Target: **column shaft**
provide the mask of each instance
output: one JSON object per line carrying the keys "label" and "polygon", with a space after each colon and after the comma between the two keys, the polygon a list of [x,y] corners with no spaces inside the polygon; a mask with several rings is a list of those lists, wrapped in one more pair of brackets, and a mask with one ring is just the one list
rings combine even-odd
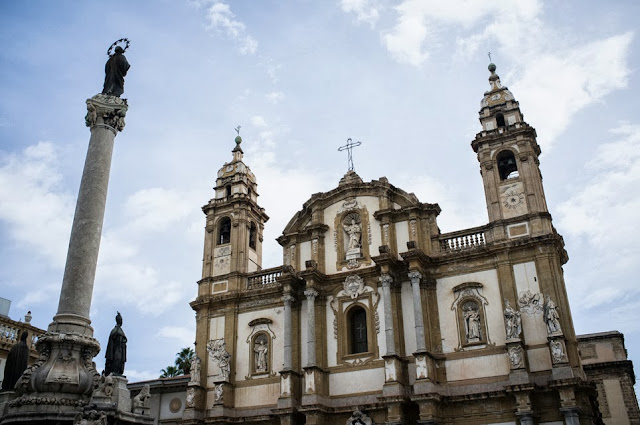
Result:
{"label": "column shaft", "polygon": [[423,315],[421,291],[420,290],[420,282],[422,275],[416,271],[412,271],[408,274],[411,281],[413,296],[416,340],[417,346],[417,351],[421,352],[426,350]]}
{"label": "column shaft", "polygon": [[315,290],[311,289],[304,291],[307,300],[308,331],[307,334],[308,366],[316,366],[316,352],[315,329],[315,299],[318,294]]}
{"label": "column shaft", "polygon": [[391,355],[396,354],[395,343],[395,336],[393,322],[393,316],[391,296],[390,285],[393,280],[391,276],[384,274],[379,279],[382,284],[383,294],[383,300],[385,324],[385,338],[387,351],[386,354]]}
{"label": "column shaft", "polygon": [[284,370],[291,370],[293,362],[292,351],[292,303],[294,299],[291,295],[287,294],[283,297],[284,305]]}

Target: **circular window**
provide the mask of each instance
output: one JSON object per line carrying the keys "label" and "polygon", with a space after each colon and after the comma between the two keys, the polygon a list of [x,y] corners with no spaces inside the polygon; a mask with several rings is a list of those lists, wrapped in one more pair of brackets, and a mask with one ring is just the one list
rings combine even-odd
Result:
{"label": "circular window", "polygon": [[176,413],[181,409],[182,405],[182,403],[180,399],[179,398],[175,398],[173,399],[172,399],[169,405],[169,408],[172,413]]}

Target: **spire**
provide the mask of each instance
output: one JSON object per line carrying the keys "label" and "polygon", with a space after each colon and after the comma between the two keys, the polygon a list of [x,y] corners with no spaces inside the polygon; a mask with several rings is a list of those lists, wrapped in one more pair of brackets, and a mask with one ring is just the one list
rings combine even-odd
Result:
{"label": "spire", "polygon": [[232,152],[234,156],[234,161],[241,161],[243,157],[243,152],[240,146],[242,139],[239,134],[239,132],[241,127],[239,124],[235,129],[237,133],[235,140],[236,145]]}

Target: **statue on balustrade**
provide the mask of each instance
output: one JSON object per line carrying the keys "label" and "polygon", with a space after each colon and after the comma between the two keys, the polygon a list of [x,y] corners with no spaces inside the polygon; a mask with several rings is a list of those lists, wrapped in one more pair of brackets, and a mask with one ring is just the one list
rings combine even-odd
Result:
{"label": "statue on balustrade", "polygon": [[29,352],[29,348],[26,342],[28,337],[28,333],[25,329],[20,335],[20,341],[13,346],[9,351],[4,370],[4,378],[2,382],[2,390],[13,390],[16,383],[27,367]]}

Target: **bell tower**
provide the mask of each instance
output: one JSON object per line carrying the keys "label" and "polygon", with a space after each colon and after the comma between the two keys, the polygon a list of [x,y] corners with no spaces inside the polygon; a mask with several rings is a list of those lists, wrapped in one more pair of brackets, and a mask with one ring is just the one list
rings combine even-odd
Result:
{"label": "bell tower", "polygon": [[231,161],[224,164],[218,171],[214,197],[202,209],[206,216],[206,227],[202,278],[200,285],[199,295],[206,295],[215,293],[245,289],[242,285],[246,285],[246,275],[262,269],[262,245],[264,224],[269,218],[257,203],[258,195],[256,177],[243,162],[242,138],[238,135],[235,139],[236,146],[232,151],[233,157]]}
{"label": "bell tower", "polygon": [[479,114],[482,129],[471,143],[480,164],[486,199],[489,221],[493,228],[493,240],[526,236],[535,236],[552,232],[551,219],[547,209],[539,163],[540,148],[537,143],[535,129],[525,122],[518,103],[508,88],[501,85],[500,78],[496,73],[496,65],[491,63],[488,68],[491,74],[489,78],[490,90],[484,93]]}

